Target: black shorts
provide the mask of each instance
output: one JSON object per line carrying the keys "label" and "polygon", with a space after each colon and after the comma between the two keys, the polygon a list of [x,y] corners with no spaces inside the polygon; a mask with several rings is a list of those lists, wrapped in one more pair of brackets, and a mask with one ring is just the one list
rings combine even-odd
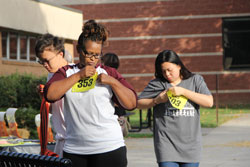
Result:
{"label": "black shorts", "polygon": [[97,154],[85,155],[74,154],[68,153],[64,151],[63,153],[63,157],[71,160],[73,165],[71,166],[76,167],[126,167],[127,165],[127,154],[126,145],[115,150],[109,152]]}

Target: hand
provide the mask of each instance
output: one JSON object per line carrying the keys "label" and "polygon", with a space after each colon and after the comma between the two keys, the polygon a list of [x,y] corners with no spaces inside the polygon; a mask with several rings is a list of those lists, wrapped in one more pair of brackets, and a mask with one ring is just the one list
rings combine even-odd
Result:
{"label": "hand", "polygon": [[93,76],[96,72],[96,71],[95,67],[91,66],[84,66],[86,67],[82,69],[79,73],[80,73],[80,77],[83,78],[85,78]]}
{"label": "hand", "polygon": [[179,96],[184,95],[184,93],[185,89],[181,87],[175,86],[170,88],[167,90],[171,91],[174,96]]}
{"label": "hand", "polygon": [[106,74],[102,73],[98,75],[98,77],[97,81],[102,84],[104,84],[111,85],[114,79],[114,78]]}
{"label": "hand", "polygon": [[154,100],[155,103],[157,104],[164,103],[168,101],[168,98],[166,92],[168,91],[165,90],[159,94]]}
{"label": "hand", "polygon": [[44,85],[40,84],[41,85],[37,85],[36,90],[40,97],[42,98],[43,96],[44,89]]}

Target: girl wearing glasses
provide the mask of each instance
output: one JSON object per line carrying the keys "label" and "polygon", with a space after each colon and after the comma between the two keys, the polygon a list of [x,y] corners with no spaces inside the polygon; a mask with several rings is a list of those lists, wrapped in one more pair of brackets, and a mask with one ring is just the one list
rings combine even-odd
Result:
{"label": "girl wearing glasses", "polygon": [[112,167],[126,167],[127,165],[126,149],[120,125],[117,120],[117,116],[114,113],[114,103],[118,104],[122,107],[128,110],[133,110],[136,106],[137,97],[135,91],[115,69],[98,64],[102,53],[102,48],[108,37],[108,32],[105,27],[97,23],[93,20],[89,20],[84,24],[83,31],[79,37],[77,46],[77,50],[79,54],[80,60],[79,64],[71,66],[66,66],[58,70],[56,74],[52,78],[45,86],[45,96],[48,101],[56,101],[63,97],[64,97],[64,101],[65,119],[67,128],[63,156],[72,160],[74,167],[101,167],[105,166]]}
{"label": "girl wearing glasses", "polygon": [[[62,67],[68,65],[66,64],[71,63],[71,61],[67,62],[66,57],[68,57],[72,55],[67,55],[65,54],[64,41],[63,39],[52,35],[53,34],[45,34],[38,38],[36,42],[35,51],[37,58],[39,58],[38,63],[42,65],[49,73],[47,79],[47,81],[51,78],[58,69]],[[55,140],[56,138],[56,144],[54,150],[55,153],[62,157],[63,151],[64,140],[66,131],[65,122],[63,111],[63,99],[61,99],[51,104],[52,117],[52,121],[53,129],[56,133]]]}

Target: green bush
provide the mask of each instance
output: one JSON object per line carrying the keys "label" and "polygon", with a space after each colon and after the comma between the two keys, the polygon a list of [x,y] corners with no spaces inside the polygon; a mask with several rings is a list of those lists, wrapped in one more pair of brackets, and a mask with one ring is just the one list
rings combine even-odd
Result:
{"label": "green bush", "polygon": [[29,74],[25,74],[21,75],[21,74],[16,73],[8,76],[1,76],[0,79],[0,108],[5,108],[14,107],[18,108],[23,107],[31,107],[35,109],[39,109],[40,108],[41,100],[38,93],[37,92],[37,88],[36,90],[37,85],[46,83],[46,77],[36,77]]}
{"label": "green bush", "polygon": [[16,73],[6,76],[0,76],[0,107],[2,110],[6,110],[8,108],[13,107],[18,108],[15,115],[17,124],[18,124],[18,128],[26,128],[30,133],[30,138],[32,139],[36,139],[38,138],[37,133],[35,122],[35,115],[39,113],[40,113],[41,98],[40,97],[37,91],[37,86],[40,84],[45,84],[46,82],[46,76],[41,77],[37,77],[30,74],[20,74]]}
{"label": "green bush", "polygon": [[18,123],[18,128],[23,128],[27,129],[30,133],[29,139],[38,139],[38,136],[35,121],[35,116],[41,112],[32,108],[20,108],[22,109],[18,109],[15,114],[17,125]]}
{"label": "green bush", "polygon": [[17,83],[19,77],[16,76],[16,75],[13,75],[9,76],[4,76],[0,77],[0,107],[16,107],[17,105],[17,93],[16,89]]}

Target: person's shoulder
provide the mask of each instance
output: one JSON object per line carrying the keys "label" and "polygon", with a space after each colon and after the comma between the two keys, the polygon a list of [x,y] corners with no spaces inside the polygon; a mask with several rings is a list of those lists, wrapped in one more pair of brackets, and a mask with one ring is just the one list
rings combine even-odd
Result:
{"label": "person's shoulder", "polygon": [[71,69],[78,68],[76,64],[69,64],[67,65],[66,65],[58,69],[58,71],[53,75],[59,75],[57,74],[61,75],[61,74],[65,76],[66,76],[67,71]]}
{"label": "person's shoulder", "polygon": [[60,68],[61,70],[66,71],[72,69],[78,68],[78,64],[75,64],[71,63],[69,64],[68,64]]}
{"label": "person's shoulder", "polygon": [[154,79],[150,80],[150,82],[164,82],[159,78],[152,78]]}
{"label": "person's shoulder", "polygon": [[68,63],[69,66],[76,66],[78,64],[72,63]]}
{"label": "person's shoulder", "polygon": [[195,80],[203,78],[200,74],[194,73],[193,73],[189,76],[191,77],[189,77],[185,80],[192,80],[197,79]]}
{"label": "person's shoulder", "polygon": [[119,72],[114,68],[100,64],[99,64],[95,67],[98,68],[102,71],[104,71],[109,75],[115,77],[120,76]]}
{"label": "person's shoulder", "polygon": [[204,80],[202,75],[198,74],[193,74],[193,76],[192,77],[196,80]]}
{"label": "person's shoulder", "polygon": [[163,81],[162,80],[158,78],[153,78],[155,79],[150,80],[149,84],[163,84],[165,82]]}
{"label": "person's shoulder", "polygon": [[115,68],[103,65],[104,64],[99,64],[95,67],[99,68],[98,67],[107,71],[117,71]]}
{"label": "person's shoulder", "polygon": [[198,85],[204,82],[204,79],[202,75],[193,73],[192,76],[187,79],[187,80],[189,83],[198,84]]}
{"label": "person's shoulder", "polygon": [[160,79],[159,78],[155,78],[150,81],[149,82],[146,88],[147,89],[162,90],[166,88],[166,83]]}

